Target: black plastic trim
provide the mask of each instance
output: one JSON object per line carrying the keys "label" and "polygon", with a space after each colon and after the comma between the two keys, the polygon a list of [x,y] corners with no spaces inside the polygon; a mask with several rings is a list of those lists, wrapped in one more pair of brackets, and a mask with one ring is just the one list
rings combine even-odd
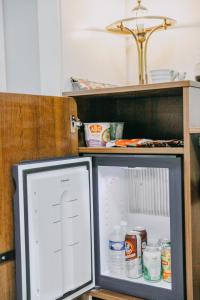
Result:
{"label": "black plastic trim", "polygon": [[13,168],[13,177],[16,190],[15,189],[14,198],[14,219],[15,243],[15,250],[16,262],[15,260],[16,268],[16,298],[17,300],[21,300],[23,299],[22,294],[22,266],[21,247],[21,237],[20,218],[19,199],[19,190],[18,171],[18,167],[15,165]]}
{"label": "black plastic trim", "polygon": [[5,252],[0,254],[0,264],[1,264],[11,261],[15,259],[15,250],[10,250],[12,251]]}

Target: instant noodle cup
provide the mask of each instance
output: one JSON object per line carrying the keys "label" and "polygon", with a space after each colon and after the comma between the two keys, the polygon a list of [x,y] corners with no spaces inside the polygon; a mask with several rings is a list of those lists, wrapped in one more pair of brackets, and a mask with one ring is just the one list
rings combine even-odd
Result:
{"label": "instant noodle cup", "polygon": [[84,123],[85,137],[86,143],[88,147],[105,147],[107,142],[110,141],[110,123]]}

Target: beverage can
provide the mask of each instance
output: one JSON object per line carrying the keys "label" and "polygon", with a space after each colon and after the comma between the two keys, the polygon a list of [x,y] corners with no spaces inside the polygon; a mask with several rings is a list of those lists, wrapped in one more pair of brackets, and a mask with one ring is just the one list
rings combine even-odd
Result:
{"label": "beverage can", "polygon": [[147,232],[145,228],[140,226],[138,226],[134,228],[134,231],[140,232],[139,233],[141,237],[141,245],[142,253],[143,255],[143,250],[146,248],[147,244]]}
{"label": "beverage can", "polygon": [[162,272],[163,280],[169,282],[170,284],[172,280],[171,263],[171,247],[169,246],[164,246],[162,249],[161,253],[162,265]]}
{"label": "beverage can", "polygon": [[161,249],[160,251],[159,247],[151,247],[147,246],[143,253],[143,259],[144,275],[144,279],[148,281],[155,282],[162,280],[161,279]]}
{"label": "beverage can", "polygon": [[125,250],[126,268],[126,272],[128,277],[133,278],[138,278],[142,276],[142,267],[141,254],[142,256],[141,249],[141,238],[140,234],[136,231],[130,231],[127,235],[126,233],[125,242]]}

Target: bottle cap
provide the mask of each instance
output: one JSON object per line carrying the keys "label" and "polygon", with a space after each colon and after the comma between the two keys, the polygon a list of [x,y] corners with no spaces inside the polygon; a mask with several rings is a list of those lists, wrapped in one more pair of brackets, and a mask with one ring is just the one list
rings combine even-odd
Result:
{"label": "bottle cap", "polygon": [[147,230],[143,227],[141,226],[137,226],[133,229],[136,231],[142,231]]}
{"label": "bottle cap", "polygon": [[130,235],[139,235],[138,231],[132,230],[130,232],[129,230],[127,234]]}

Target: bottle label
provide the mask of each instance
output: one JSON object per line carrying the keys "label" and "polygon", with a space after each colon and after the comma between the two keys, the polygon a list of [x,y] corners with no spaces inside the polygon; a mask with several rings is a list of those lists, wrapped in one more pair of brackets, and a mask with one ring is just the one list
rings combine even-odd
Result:
{"label": "bottle label", "polygon": [[137,241],[135,240],[131,241],[133,240],[126,240],[125,245],[125,250],[126,260],[137,258]]}
{"label": "bottle label", "polygon": [[119,242],[115,242],[110,240],[109,243],[109,249],[115,251],[124,251],[125,249],[125,245],[124,241]]}

